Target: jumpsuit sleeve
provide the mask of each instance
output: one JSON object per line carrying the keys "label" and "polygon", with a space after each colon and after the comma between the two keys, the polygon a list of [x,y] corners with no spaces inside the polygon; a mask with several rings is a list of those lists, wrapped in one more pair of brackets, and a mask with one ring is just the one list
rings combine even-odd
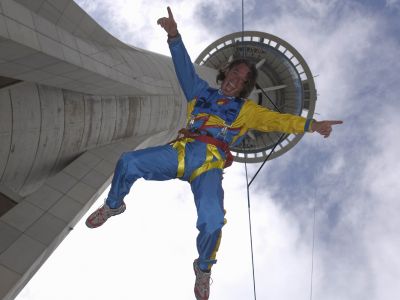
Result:
{"label": "jumpsuit sleeve", "polygon": [[177,37],[169,39],[168,42],[175,70],[178,80],[187,100],[190,101],[194,98],[200,94],[200,92],[208,88],[209,87],[208,83],[199,77],[195,71],[193,64],[183,43],[182,39],[179,34]]}
{"label": "jumpsuit sleeve", "polygon": [[295,115],[276,112],[268,109],[262,106],[258,105],[253,102],[248,100],[243,108],[244,109],[243,116],[247,116],[245,122],[248,128],[257,130],[265,132],[275,131],[287,133],[299,133],[310,132],[311,125],[313,121],[312,119],[307,119],[303,117]]}

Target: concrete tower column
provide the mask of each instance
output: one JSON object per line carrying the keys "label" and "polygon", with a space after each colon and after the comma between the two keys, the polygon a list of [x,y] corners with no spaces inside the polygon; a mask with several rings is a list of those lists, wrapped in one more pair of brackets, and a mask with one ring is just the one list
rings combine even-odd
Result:
{"label": "concrete tower column", "polygon": [[[129,46],[110,35],[71,0],[58,1],[46,0],[0,0],[0,252],[0,299],[13,299],[109,184],[117,160],[122,152],[164,143],[174,138],[178,129],[182,127],[186,113],[186,102],[177,81],[170,57]],[[198,67],[198,71],[204,79],[215,79],[215,71],[207,67]]]}

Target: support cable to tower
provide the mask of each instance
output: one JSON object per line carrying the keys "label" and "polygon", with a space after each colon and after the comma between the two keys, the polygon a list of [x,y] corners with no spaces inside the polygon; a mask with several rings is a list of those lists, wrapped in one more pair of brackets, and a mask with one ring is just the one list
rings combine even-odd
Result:
{"label": "support cable to tower", "polygon": [[[250,189],[251,185],[273,153],[278,145],[284,140],[286,134],[281,134],[278,140],[274,145],[264,160],[261,165],[253,176],[249,182],[247,163],[245,159],[244,161],[245,167],[246,185],[247,194],[248,212],[249,231],[250,241],[252,269],[253,288],[254,300],[258,299],[257,298],[256,290],[255,269],[252,228],[251,212]],[[315,198],[314,200],[313,224],[312,239],[311,268],[310,281],[310,300],[312,300],[313,290],[313,280],[314,258],[315,232]],[[243,48],[241,52],[243,57],[246,57],[246,49],[244,45],[244,37],[245,33],[244,28],[244,0],[241,0],[242,6],[242,30],[241,43]],[[270,102],[277,112],[281,112],[280,110],[272,100],[262,88],[261,89],[256,82],[256,86],[261,92]],[[245,141],[243,141],[243,147],[245,148]]]}
{"label": "support cable to tower", "polygon": [[[250,185],[248,179],[247,164],[245,160],[246,185],[247,189],[248,211],[249,231],[250,237],[250,241],[252,268],[253,290],[254,300],[256,300],[257,299],[256,294],[256,287],[255,274],[254,253],[253,246],[252,227],[251,216],[250,197],[250,193],[249,188]],[[243,46],[244,44],[244,0],[242,0],[242,36],[241,40]],[[245,47],[243,47],[243,49],[242,54],[244,58],[246,55],[245,51]]]}
{"label": "support cable to tower", "polygon": [[265,159],[264,161],[255,174],[249,182],[248,175],[247,164],[246,160],[244,163],[245,165],[246,185],[247,193],[248,213],[249,227],[250,241],[251,255],[252,267],[253,283],[253,287],[254,299],[256,300],[256,291],[255,270],[254,256],[253,243],[252,231],[251,212],[250,190],[250,186],[259,173],[274,151],[277,146],[281,141],[285,135],[283,134],[282,134],[277,142],[271,150],[269,154]]}
{"label": "support cable to tower", "polygon": [[[296,111],[305,118],[309,119],[313,117],[316,99],[316,92],[312,74],[304,59],[295,48],[285,41],[271,34],[256,31],[246,32],[245,28],[244,11],[245,7],[244,0],[241,0],[241,31],[226,36],[209,45],[198,57],[195,62],[200,65],[222,68],[231,62],[236,57],[247,58],[252,61],[259,59],[255,67],[264,72],[266,68],[270,68],[272,72],[265,72],[253,92],[258,94],[258,104],[281,113],[285,112],[285,107],[289,107],[292,111]],[[256,137],[250,130],[248,134],[249,138],[244,138],[241,144],[231,148],[235,155],[234,160],[245,164],[250,241],[253,281],[254,299],[256,300],[256,292],[255,269],[252,228],[250,194],[250,187],[264,166],[266,162],[285,153],[300,141],[303,135],[297,135],[289,137],[287,133],[271,137],[268,133],[259,132]],[[253,177],[249,179],[247,163],[256,162],[261,163]],[[277,96],[276,102],[268,91],[275,91],[285,88],[291,91],[287,94],[283,92],[275,92]],[[312,298],[314,245],[312,249],[311,276],[311,293],[310,298]],[[277,65],[271,65],[261,68],[266,62],[272,60],[281,62]],[[282,73],[280,66],[284,66],[288,75],[281,78],[277,75]],[[220,57],[226,57],[228,61],[221,61]],[[264,139],[270,139],[271,143],[266,144]],[[315,221],[313,227],[313,244],[314,240]],[[264,102],[270,102],[269,106]],[[268,87],[272,83],[276,84]]]}
{"label": "support cable to tower", "polygon": [[314,205],[313,212],[313,222],[312,241],[312,245],[311,262],[311,266],[310,285],[310,300],[312,300],[313,292],[313,280],[314,262],[314,257],[315,239],[315,231],[316,213],[315,205],[316,197],[316,192],[315,195],[314,200],[313,207]]}

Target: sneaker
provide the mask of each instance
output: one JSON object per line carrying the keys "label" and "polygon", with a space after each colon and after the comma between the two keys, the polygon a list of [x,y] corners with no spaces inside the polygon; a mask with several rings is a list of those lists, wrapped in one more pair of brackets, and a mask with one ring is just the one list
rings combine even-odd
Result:
{"label": "sneaker", "polygon": [[210,280],[211,272],[205,272],[200,269],[198,265],[198,260],[196,259],[193,264],[194,272],[196,277],[194,289],[194,292],[197,300],[207,300],[209,299],[210,287]]}
{"label": "sneaker", "polygon": [[126,208],[126,206],[124,202],[121,203],[123,204],[119,207],[114,209],[111,208],[105,203],[88,217],[86,221],[86,226],[90,228],[96,228],[104,224],[107,220],[109,218],[116,215],[120,214],[124,212]]}

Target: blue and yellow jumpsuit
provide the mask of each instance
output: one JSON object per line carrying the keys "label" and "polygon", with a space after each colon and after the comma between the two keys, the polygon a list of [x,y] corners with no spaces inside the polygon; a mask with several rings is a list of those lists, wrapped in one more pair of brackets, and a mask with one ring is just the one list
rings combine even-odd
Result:
{"label": "blue and yellow jumpsuit", "polygon": [[[167,180],[177,178],[189,182],[193,193],[198,217],[196,225],[199,232],[196,242],[199,256],[198,260],[200,269],[204,271],[209,270],[216,261],[216,255],[221,239],[221,229],[226,222],[223,202],[224,194],[222,186],[222,173],[228,154],[217,144],[187,136],[169,144],[126,153],[123,154],[117,163],[110,191],[106,201],[107,205],[112,208],[119,207],[135,181],[140,178],[148,180]],[[274,112],[245,99],[224,96],[221,90],[212,88],[197,75],[180,36],[168,41],[176,73],[182,89],[188,102],[187,126],[185,131],[228,145],[235,145],[239,143],[250,128],[261,131],[277,131],[289,133],[302,133],[308,130],[311,122],[302,117]]]}

